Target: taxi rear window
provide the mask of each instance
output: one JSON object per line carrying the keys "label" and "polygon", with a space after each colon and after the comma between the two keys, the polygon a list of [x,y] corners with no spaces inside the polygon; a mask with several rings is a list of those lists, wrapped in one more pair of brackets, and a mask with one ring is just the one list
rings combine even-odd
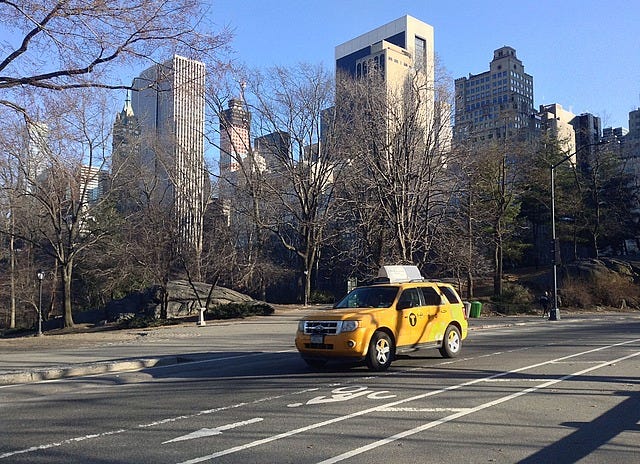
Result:
{"label": "taxi rear window", "polygon": [[446,286],[439,286],[440,291],[444,294],[449,302],[453,304],[460,303],[461,303],[461,301],[458,296],[456,292],[450,287]]}

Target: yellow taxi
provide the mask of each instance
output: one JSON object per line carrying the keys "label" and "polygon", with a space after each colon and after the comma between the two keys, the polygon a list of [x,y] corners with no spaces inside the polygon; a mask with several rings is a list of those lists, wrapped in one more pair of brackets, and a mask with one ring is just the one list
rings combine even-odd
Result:
{"label": "yellow taxi", "polygon": [[358,287],[349,293],[331,309],[316,312],[307,316],[299,322],[295,340],[296,347],[305,362],[312,367],[320,367],[330,360],[340,360],[365,361],[370,370],[379,371],[387,370],[396,354],[411,352],[424,348],[437,348],[443,357],[455,357],[460,353],[462,342],[467,336],[468,324],[464,306],[454,287],[450,284],[424,280],[415,266],[384,266],[379,273],[379,283]]}

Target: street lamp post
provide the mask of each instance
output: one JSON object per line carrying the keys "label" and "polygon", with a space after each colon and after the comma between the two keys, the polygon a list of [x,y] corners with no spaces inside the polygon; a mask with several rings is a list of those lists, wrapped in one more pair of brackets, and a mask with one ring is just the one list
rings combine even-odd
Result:
{"label": "street lamp post", "polygon": [[39,282],[39,292],[38,315],[38,327],[37,336],[42,336],[42,285],[45,274],[43,270],[38,270],[37,275]]}
{"label": "street lamp post", "polygon": [[555,220],[555,169],[562,164],[576,156],[581,150],[591,147],[608,143],[607,141],[602,141],[600,142],[584,145],[574,152],[566,156],[550,167],[551,197],[551,213],[552,235],[553,259],[553,296],[552,307],[549,312],[549,321],[555,321],[560,320],[560,311],[558,307],[557,269],[557,264],[559,260],[560,249],[557,243]]}
{"label": "street lamp post", "polygon": [[549,312],[549,321],[555,321],[560,320],[560,311],[557,302],[557,267],[559,248],[556,243],[555,210],[555,168],[576,154],[572,154],[556,164],[551,166],[550,170],[551,188],[551,214],[552,236],[552,244],[553,250],[552,254],[553,268],[553,294],[552,307]]}

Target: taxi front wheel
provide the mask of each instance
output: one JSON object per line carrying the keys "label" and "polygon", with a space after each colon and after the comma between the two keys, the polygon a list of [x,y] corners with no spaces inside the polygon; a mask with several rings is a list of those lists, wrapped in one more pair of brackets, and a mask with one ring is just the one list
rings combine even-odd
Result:
{"label": "taxi front wheel", "polygon": [[390,366],[393,356],[393,345],[391,339],[388,334],[377,330],[372,337],[369,347],[366,359],[367,365],[370,370],[377,371],[384,371]]}
{"label": "taxi front wheel", "polygon": [[446,330],[442,344],[439,350],[443,357],[448,358],[456,357],[459,353],[461,349],[462,341],[459,329],[453,325],[449,325]]}

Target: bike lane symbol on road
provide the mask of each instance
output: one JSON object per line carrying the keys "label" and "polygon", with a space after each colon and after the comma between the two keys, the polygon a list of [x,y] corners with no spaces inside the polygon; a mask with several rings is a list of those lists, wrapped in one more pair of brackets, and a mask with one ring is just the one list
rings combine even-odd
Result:
{"label": "bike lane symbol on road", "polygon": [[331,391],[331,395],[327,396],[318,396],[311,399],[304,403],[293,403],[288,405],[289,408],[293,408],[308,405],[313,405],[334,403],[347,401],[361,397],[366,397],[367,399],[376,400],[395,398],[397,396],[385,390],[381,391],[370,390],[368,387],[362,386],[350,386],[337,388]]}

